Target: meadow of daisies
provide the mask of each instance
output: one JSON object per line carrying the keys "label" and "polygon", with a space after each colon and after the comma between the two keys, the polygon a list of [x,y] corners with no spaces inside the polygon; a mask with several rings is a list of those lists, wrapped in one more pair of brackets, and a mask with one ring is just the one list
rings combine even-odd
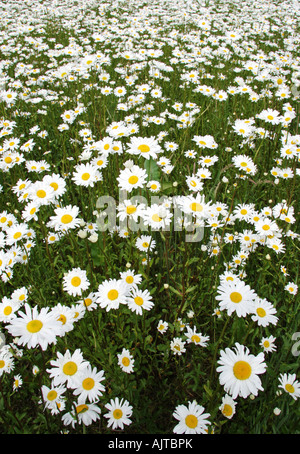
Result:
{"label": "meadow of daisies", "polygon": [[10,1],[0,3],[0,137],[0,432],[8,434],[80,433],[93,434],[299,434],[299,379],[300,321],[298,309],[299,249],[299,166],[300,156],[299,103],[300,96],[299,3],[295,1],[147,0],[122,1],[70,0]]}

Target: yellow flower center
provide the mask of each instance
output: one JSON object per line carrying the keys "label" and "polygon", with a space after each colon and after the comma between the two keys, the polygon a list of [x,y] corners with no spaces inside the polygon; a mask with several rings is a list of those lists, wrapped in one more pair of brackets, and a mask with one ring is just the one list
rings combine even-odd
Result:
{"label": "yellow flower center", "polygon": [[94,379],[90,377],[88,377],[83,380],[82,385],[83,389],[87,390],[91,390],[94,387],[95,383]]}
{"label": "yellow flower center", "polygon": [[197,427],[198,423],[198,421],[197,417],[191,414],[187,416],[186,415],[185,422],[188,427],[193,429]]}
{"label": "yellow flower center", "polygon": [[225,404],[222,411],[223,414],[228,417],[231,416],[233,411],[231,406],[229,404]]}
{"label": "yellow flower center", "polygon": [[266,315],[266,311],[262,308],[257,308],[256,312],[259,317],[265,317]]}
{"label": "yellow flower center", "polygon": [[118,291],[114,289],[113,289],[109,291],[107,295],[108,299],[112,301],[117,299],[119,295]]}
{"label": "yellow flower center", "polygon": [[58,188],[58,184],[55,182],[53,182],[49,185],[56,191]]}
{"label": "yellow flower center", "polygon": [[120,409],[116,409],[113,411],[113,415],[114,419],[118,419],[122,418],[123,414],[122,410]]}
{"label": "yellow flower center", "polygon": [[46,192],[43,190],[38,190],[36,193],[37,197],[41,198],[45,198],[46,196]]}
{"label": "yellow flower center", "polygon": [[285,387],[286,391],[290,393],[294,393],[295,389],[294,388],[291,384],[286,384]]}
{"label": "yellow flower center", "polygon": [[63,369],[63,373],[66,375],[72,376],[73,375],[77,372],[78,368],[76,363],[72,361],[68,361],[68,362],[64,364]]}
{"label": "yellow flower center", "polygon": [[43,327],[43,323],[39,320],[33,320],[27,323],[27,330],[31,333],[35,333],[39,332],[42,328]]}
{"label": "yellow flower center", "polygon": [[139,305],[137,306],[142,306],[144,301],[142,300],[144,299],[139,296],[136,296],[134,299],[135,304]]}
{"label": "yellow flower center", "polygon": [[78,414],[86,412],[88,410],[88,406],[85,404],[80,404],[82,405],[78,405],[76,408],[76,413]]}
{"label": "yellow flower center", "polygon": [[128,215],[135,213],[137,208],[133,205],[128,205],[130,206],[127,206],[126,210]]}
{"label": "yellow flower center", "polygon": [[68,224],[72,222],[73,218],[71,215],[67,214],[66,214],[62,216],[61,221],[64,224]]}
{"label": "yellow flower center", "polygon": [[55,400],[57,397],[57,392],[54,390],[52,390],[48,393],[47,398],[50,402],[51,401]]}
{"label": "yellow flower center", "polygon": [[192,211],[196,212],[200,212],[203,211],[203,206],[199,203],[194,202],[192,203],[191,203],[189,207]]}
{"label": "yellow flower center", "polygon": [[12,307],[10,306],[6,306],[4,309],[4,315],[8,316],[9,315],[12,313]]}
{"label": "yellow flower center", "polygon": [[128,180],[129,184],[132,184],[133,185],[137,183],[138,181],[138,177],[134,175],[130,176]]}
{"label": "yellow flower center", "polygon": [[163,219],[162,218],[161,219],[157,213],[156,213],[152,215],[152,220],[155,222],[159,222]]}
{"label": "yellow flower center", "polygon": [[150,151],[150,147],[148,145],[144,144],[143,144],[139,146],[138,149],[141,153],[146,153]]}
{"label": "yellow flower center", "polygon": [[199,336],[195,334],[195,336],[194,334],[191,338],[192,341],[196,343],[200,342],[200,337]]}
{"label": "yellow flower center", "polygon": [[124,357],[123,359],[122,357],[122,364],[126,367],[128,367],[130,363],[130,361],[128,357]]}
{"label": "yellow flower center", "polygon": [[82,177],[82,180],[86,181],[90,178],[90,174],[88,173],[83,173],[81,179]]}
{"label": "yellow flower center", "polygon": [[81,284],[81,280],[78,276],[74,276],[71,280],[71,285],[75,287],[77,287]]}
{"label": "yellow flower center", "polygon": [[90,298],[85,298],[84,301],[85,306],[87,307],[92,304],[92,299]]}
{"label": "yellow flower center", "polygon": [[21,232],[16,232],[13,236],[13,238],[17,240],[18,239],[21,237]]}
{"label": "yellow flower center", "polygon": [[249,378],[251,374],[252,370],[251,367],[248,362],[244,361],[240,360],[242,361],[237,361],[234,365],[233,370],[234,376],[239,380],[245,380]]}
{"label": "yellow flower center", "polygon": [[230,294],[230,298],[233,303],[240,303],[242,300],[242,295],[238,292],[233,292]]}
{"label": "yellow flower center", "polygon": [[66,323],[67,319],[65,315],[64,314],[60,314],[59,319],[58,317],[58,321],[59,321],[64,325]]}
{"label": "yellow flower center", "polygon": [[125,280],[126,280],[126,283],[131,284],[133,283],[134,279],[132,276],[127,276]]}

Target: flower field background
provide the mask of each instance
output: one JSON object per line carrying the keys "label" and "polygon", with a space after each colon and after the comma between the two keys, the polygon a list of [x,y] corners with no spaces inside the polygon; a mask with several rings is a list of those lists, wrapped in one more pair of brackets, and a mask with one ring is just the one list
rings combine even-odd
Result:
{"label": "flower field background", "polygon": [[[1,1],[0,122],[0,322],[0,433],[177,434],[284,434],[299,433],[299,352],[300,327],[298,289],[299,269],[299,166],[300,156],[299,103],[300,96],[299,3],[291,1],[131,1]],[[113,224],[108,218],[102,200],[107,197],[116,213]]]}

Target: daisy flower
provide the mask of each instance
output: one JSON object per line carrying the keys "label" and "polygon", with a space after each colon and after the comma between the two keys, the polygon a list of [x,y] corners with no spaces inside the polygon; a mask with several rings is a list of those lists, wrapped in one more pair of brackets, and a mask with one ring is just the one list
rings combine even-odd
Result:
{"label": "daisy flower", "polygon": [[161,320],[158,322],[157,329],[161,334],[163,334],[167,331],[168,327],[168,323],[162,320]]}
{"label": "daisy flower", "polygon": [[206,135],[204,136],[194,136],[192,140],[201,148],[207,148],[211,149],[213,148],[217,148],[217,145],[214,138],[210,135]]}
{"label": "daisy flower", "polygon": [[132,407],[127,400],[121,399],[120,401],[118,397],[114,399],[111,399],[110,402],[105,405],[105,407],[108,411],[108,413],[104,414],[104,417],[108,419],[108,424],[107,422],[108,427],[112,427],[113,430],[118,429],[123,430],[125,425],[130,425],[132,422],[130,418],[132,414]]}
{"label": "daisy flower", "polygon": [[160,191],[161,187],[161,185],[159,181],[155,180],[152,180],[147,183],[147,187],[152,193],[156,193]]}
{"label": "daisy flower", "polygon": [[74,380],[74,387],[73,394],[78,396],[79,401],[84,401],[89,400],[89,402],[96,402],[105,390],[104,386],[101,382],[105,379],[103,370],[99,371],[94,367],[93,369],[89,363],[88,366],[83,370],[80,373]]}
{"label": "daisy flower", "polygon": [[17,317],[16,313],[20,307],[21,303],[17,302],[11,298],[6,298],[8,297],[4,296],[0,304],[0,322],[7,323],[11,320]]}
{"label": "daisy flower", "polygon": [[26,312],[18,311],[18,317],[12,319],[7,327],[7,329],[12,336],[17,337],[17,345],[25,345],[29,348],[34,348],[39,345],[44,350],[46,350],[49,344],[56,344],[57,337],[62,335],[61,325],[57,320],[54,314],[47,308],[41,308],[39,313],[39,308],[36,306],[32,308],[26,302],[24,306]]}
{"label": "daisy flower", "polygon": [[84,164],[80,164],[75,167],[75,171],[73,173],[72,179],[77,186],[90,187],[94,187],[94,186],[96,182],[101,180],[102,178],[100,173],[98,167],[92,164],[88,163]]}
{"label": "daisy flower", "polygon": [[126,151],[130,154],[136,155],[140,157],[143,157],[148,160],[149,158],[157,159],[157,154],[161,153],[162,149],[157,141],[154,137],[145,138],[139,137],[132,137],[130,142]]}
{"label": "daisy flower", "polygon": [[200,177],[193,175],[191,176],[187,176],[186,178],[186,182],[188,187],[191,191],[195,192],[199,191],[203,189],[203,184]]}
{"label": "daisy flower", "polygon": [[23,223],[19,224],[13,225],[6,230],[6,244],[9,246],[16,244],[17,242],[22,240],[25,238],[28,231],[28,226],[26,223]]}
{"label": "daisy flower", "polygon": [[15,366],[13,354],[9,351],[9,346],[3,346],[0,350],[0,377],[5,373],[9,373],[13,370]]}
{"label": "daisy flower", "polygon": [[130,353],[128,349],[123,348],[122,353],[117,355],[118,361],[118,365],[121,367],[122,371],[128,373],[128,374],[133,372],[134,365],[134,361],[133,357]]}
{"label": "daisy flower", "polygon": [[222,402],[220,407],[219,408],[219,409],[223,415],[224,416],[229,419],[231,419],[234,415],[236,411],[236,407],[237,403],[234,401],[230,395],[226,394],[222,399]]}
{"label": "daisy flower", "polygon": [[177,434],[206,434],[208,427],[211,423],[208,419],[211,415],[208,413],[204,413],[204,407],[200,405],[194,400],[193,402],[188,402],[188,406],[182,405],[178,405],[173,413],[174,418],[180,422],[174,427],[173,432]]}
{"label": "daisy flower", "polygon": [[67,413],[62,416],[62,421],[64,425],[70,425],[70,423],[74,429],[77,423],[85,425],[83,426],[88,426],[100,419],[101,410],[96,404],[92,403],[84,403],[80,401],[74,403],[75,409]]}
{"label": "daisy flower", "polygon": [[238,317],[244,317],[249,313],[253,312],[253,305],[256,295],[254,291],[240,279],[237,279],[233,281],[222,281],[217,290],[218,294],[215,299],[220,302],[219,303],[220,310],[227,310],[227,314],[230,315],[233,313],[236,313]]}
{"label": "daisy flower", "polygon": [[173,214],[166,208],[162,205],[153,203],[150,207],[145,208],[142,214],[143,220],[145,224],[155,230],[160,229],[160,228],[165,229],[169,227],[172,220]]}
{"label": "daisy flower", "polygon": [[276,348],[275,342],[276,338],[271,335],[272,336],[267,337],[263,337],[260,343],[264,350],[264,352],[268,353],[271,352],[276,351],[277,347]]}
{"label": "daisy flower", "polygon": [[116,280],[118,279],[110,279],[106,280],[100,284],[96,293],[96,302],[99,303],[101,308],[106,308],[106,312],[112,309],[118,309],[120,304],[127,304],[128,291],[128,287],[122,279]]}
{"label": "daisy flower", "polygon": [[55,215],[50,217],[50,221],[47,223],[47,227],[52,228],[56,231],[60,231],[62,232],[77,228],[80,224],[80,219],[77,217],[79,213],[79,207],[69,205],[65,207],[59,207],[55,209]]}
{"label": "daisy flower", "polygon": [[193,327],[193,329],[190,327],[188,326],[186,327],[187,331],[185,334],[187,337],[187,343],[193,343],[197,345],[199,345],[203,347],[206,347],[209,340],[209,336],[204,336],[200,333],[198,333],[196,327]]}
{"label": "daisy flower", "polygon": [[285,285],[284,289],[290,293],[291,294],[296,295],[298,291],[298,287],[297,284],[296,284],[292,282],[287,282],[289,283]]}
{"label": "daisy flower", "polygon": [[269,218],[266,217],[259,220],[259,221],[255,223],[255,229],[257,233],[263,236],[266,236],[273,235],[280,230],[279,229],[275,221],[274,221]]}
{"label": "daisy flower", "polygon": [[256,115],[257,118],[263,120],[267,122],[275,125],[280,123],[280,113],[276,110],[270,109],[266,109],[261,112],[261,113]]}
{"label": "daisy flower", "polygon": [[28,190],[29,192],[29,198],[35,203],[39,206],[42,205],[48,205],[54,201],[55,196],[53,187],[43,181],[38,181],[32,184],[31,184]]}
{"label": "daisy flower", "polygon": [[297,400],[300,396],[300,382],[296,380],[296,374],[291,374],[283,373],[285,374],[280,374],[279,378],[279,382],[280,382],[279,388],[281,388],[286,392],[295,400]]}
{"label": "daisy flower", "polygon": [[61,327],[63,335],[73,329],[74,317],[75,309],[71,307],[58,303],[56,306],[51,309],[52,313],[56,314],[57,320],[61,323]]}
{"label": "daisy flower", "polygon": [[[41,390],[45,407],[49,409],[58,409],[59,407],[59,403],[64,400],[64,396],[63,395],[66,391],[66,387],[62,385],[56,386],[51,385],[50,387],[46,386],[47,385],[42,385]],[[42,402],[43,401],[38,402],[41,404]]]}
{"label": "daisy flower", "polygon": [[176,337],[174,338],[173,338],[170,344],[170,348],[173,352],[176,355],[181,356],[183,352],[184,354],[186,351],[185,346],[186,342],[181,339],[182,338]]}
{"label": "daisy flower", "polygon": [[263,391],[263,389],[259,375],[265,373],[267,367],[264,361],[264,353],[260,353],[256,356],[250,353],[248,348],[243,345],[236,343],[232,349],[228,348],[221,351],[218,363],[219,365],[216,370],[220,373],[219,380],[221,385],[223,385],[226,392],[234,399],[238,396],[246,398],[251,394],[257,396],[259,390]]}
{"label": "daisy flower", "polygon": [[136,242],[135,243],[136,247],[142,252],[150,252],[155,249],[156,245],[156,241],[152,239],[152,237],[148,235],[141,235],[141,237],[137,238]]}
{"label": "daisy flower", "polygon": [[135,274],[135,271],[129,269],[129,270],[122,272],[120,272],[120,278],[125,282],[128,287],[128,289],[130,289],[137,286],[141,283],[142,279],[142,275],[140,274]]}
{"label": "daisy flower", "polygon": [[74,389],[76,388],[76,380],[81,372],[85,370],[89,364],[89,362],[84,360],[83,355],[80,349],[76,349],[73,354],[68,350],[63,354],[57,351],[57,359],[50,361],[51,368],[47,370],[51,379],[53,379],[54,386],[62,385],[66,383],[66,387]]}
{"label": "daisy flower", "polygon": [[265,299],[259,298],[258,299],[254,301],[253,314],[251,317],[253,321],[257,322],[258,326],[262,326],[265,327],[269,325],[270,324],[276,325],[279,318],[275,316],[276,312],[277,312],[273,305]]}
{"label": "daisy flower", "polygon": [[16,391],[17,390],[22,386],[23,382],[22,378],[20,374],[18,374],[14,376],[13,389],[13,391]]}
{"label": "daisy flower", "polygon": [[143,214],[144,209],[144,205],[142,202],[140,205],[138,201],[132,201],[130,199],[126,200],[125,200],[117,206],[118,214],[117,212],[117,216],[123,223],[125,220],[125,227],[126,225],[126,220],[127,218],[129,221],[133,221],[132,220],[136,223],[138,222],[138,218],[142,216]]}
{"label": "daisy flower", "polygon": [[134,312],[139,315],[143,315],[143,310],[150,310],[154,305],[155,304],[151,301],[152,297],[147,289],[143,291],[136,288],[132,288],[129,295],[127,299],[127,304],[129,308],[132,312]]}
{"label": "daisy flower", "polygon": [[86,275],[86,271],[79,268],[74,268],[67,273],[66,272],[63,278],[63,288],[68,294],[73,296],[80,295],[89,287],[90,283]]}
{"label": "daisy flower", "polygon": [[43,182],[53,188],[54,192],[55,199],[57,199],[63,195],[66,191],[66,183],[65,179],[58,174],[52,173],[54,174],[49,175],[45,175],[43,178]]}
{"label": "daisy flower", "polygon": [[146,182],[147,175],[146,170],[143,169],[136,165],[134,165],[130,168],[126,168],[119,173],[121,174],[117,178],[118,183],[120,188],[129,192],[130,192],[134,189],[139,188],[143,188],[143,187]]}

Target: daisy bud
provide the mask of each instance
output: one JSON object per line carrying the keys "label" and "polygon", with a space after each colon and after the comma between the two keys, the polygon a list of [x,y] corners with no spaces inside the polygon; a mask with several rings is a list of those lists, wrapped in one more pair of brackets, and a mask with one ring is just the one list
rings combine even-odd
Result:
{"label": "daisy bud", "polygon": [[275,407],[273,411],[274,415],[278,416],[279,414],[280,416],[281,410],[281,408],[280,410],[277,406],[276,409]]}
{"label": "daisy bud", "polygon": [[83,230],[79,230],[78,232],[78,236],[83,239],[84,238],[88,237],[87,236],[87,232],[86,232]]}
{"label": "daisy bud", "polygon": [[169,284],[164,284],[164,288],[167,289],[169,288]]}
{"label": "daisy bud", "polygon": [[96,243],[98,240],[98,235],[96,233],[92,234],[89,238],[89,241],[93,242],[91,243]]}
{"label": "daisy bud", "polygon": [[131,169],[133,167],[134,163],[132,160],[127,160],[124,164],[125,168]]}

